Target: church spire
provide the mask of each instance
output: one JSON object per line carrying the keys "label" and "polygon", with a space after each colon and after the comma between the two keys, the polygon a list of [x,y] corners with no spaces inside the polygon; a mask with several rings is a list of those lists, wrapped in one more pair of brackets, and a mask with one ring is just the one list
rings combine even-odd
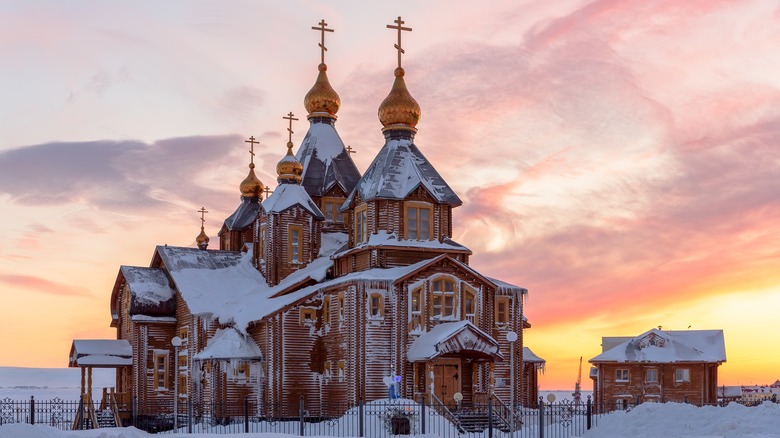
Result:
{"label": "church spire", "polygon": [[387,28],[398,30],[398,42],[393,46],[397,49],[398,55],[398,65],[394,72],[395,79],[393,85],[389,94],[380,105],[378,111],[378,116],[383,126],[383,132],[400,130],[416,133],[416,126],[419,121],[421,113],[419,105],[409,92],[403,79],[405,72],[401,65],[402,55],[406,51],[402,48],[401,39],[402,31],[412,31],[412,28],[401,26],[405,23],[400,16],[393,22],[397,25],[386,25]]}
{"label": "church spire", "polygon": [[250,138],[244,142],[250,144],[250,160],[248,176],[241,182],[240,187],[241,196],[244,198],[248,198],[261,197],[265,187],[256,175],[254,170],[255,166],[253,160],[255,154],[254,151],[254,144],[258,143],[254,137],[250,136]]}
{"label": "church spire", "polygon": [[201,222],[202,222],[200,234],[196,238],[196,243],[199,249],[206,250],[210,239],[205,232],[204,228],[205,222],[205,214],[209,212],[203,207],[198,211],[201,215]]}
{"label": "church spire", "polygon": [[340,98],[330,84],[326,73],[327,69],[325,62],[325,53],[327,49],[325,45],[325,32],[334,32],[334,30],[327,28],[327,24],[324,19],[318,23],[319,27],[312,27],[313,30],[321,31],[321,41],[319,44],[321,51],[321,62],[318,67],[319,73],[313,86],[306,95],[304,99],[304,104],[308,113],[307,118],[322,117],[336,119],[336,114],[340,107]]}
{"label": "church spire", "polygon": [[301,175],[303,171],[303,167],[292,152],[293,145],[292,138],[293,131],[292,128],[292,122],[298,120],[291,111],[288,115],[282,118],[289,121],[288,133],[287,152],[285,156],[279,161],[276,168],[278,176],[277,180],[281,184],[289,183],[296,184],[300,184],[301,180]]}

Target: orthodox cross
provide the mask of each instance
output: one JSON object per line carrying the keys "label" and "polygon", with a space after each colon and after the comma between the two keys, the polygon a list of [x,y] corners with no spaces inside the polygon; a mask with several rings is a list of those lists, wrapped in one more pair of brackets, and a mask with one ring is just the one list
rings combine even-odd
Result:
{"label": "orthodox cross", "polygon": [[356,150],[352,149],[351,146],[352,145],[348,145],[346,149],[346,152],[347,150],[348,154],[352,154],[356,153]]}
{"label": "orthodox cross", "polygon": [[247,140],[245,140],[245,143],[249,143],[250,145],[250,163],[253,164],[253,159],[255,154],[253,150],[254,144],[259,144],[253,136],[249,136],[251,137]]}
{"label": "orthodox cross", "polygon": [[274,192],[270,190],[270,187],[266,186],[264,190],[266,196],[266,200],[270,194]]}
{"label": "orthodox cross", "polygon": [[396,25],[388,25],[385,27],[392,29],[396,29],[398,32],[398,43],[393,46],[398,50],[398,67],[401,68],[401,55],[405,52],[401,44],[401,31],[412,31],[412,28],[401,26],[405,23],[400,16],[393,22],[398,24]]}
{"label": "orthodox cross", "polygon": [[321,49],[321,63],[324,64],[324,56],[327,49],[324,44],[325,42],[324,38],[325,32],[334,32],[334,29],[330,29],[326,28],[327,24],[323,18],[318,24],[321,26],[317,27],[312,27],[313,30],[319,30],[321,33],[321,43],[318,44]]}
{"label": "orthodox cross", "polygon": [[205,211],[205,207],[202,207],[201,209],[196,212],[202,213],[201,214],[202,228],[204,227],[205,223],[205,214],[209,212],[206,209]]}
{"label": "orthodox cross", "polygon": [[292,142],[292,134],[294,133],[292,129],[292,122],[295,121],[299,120],[298,118],[294,118],[294,114],[290,111],[287,116],[283,116],[283,119],[289,120],[289,126],[287,129],[289,133],[289,135],[288,142]]}

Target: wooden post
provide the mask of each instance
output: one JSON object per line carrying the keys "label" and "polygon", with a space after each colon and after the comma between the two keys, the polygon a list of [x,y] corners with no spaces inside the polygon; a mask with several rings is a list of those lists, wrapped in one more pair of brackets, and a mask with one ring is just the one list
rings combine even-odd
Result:
{"label": "wooden post", "polygon": [[92,390],[92,367],[89,367],[88,370],[87,375],[88,373],[88,392],[90,396],[90,400],[91,400]]}
{"label": "wooden post", "polygon": [[83,367],[81,367],[81,380],[80,387],[82,396],[83,395],[85,394],[85,368]]}

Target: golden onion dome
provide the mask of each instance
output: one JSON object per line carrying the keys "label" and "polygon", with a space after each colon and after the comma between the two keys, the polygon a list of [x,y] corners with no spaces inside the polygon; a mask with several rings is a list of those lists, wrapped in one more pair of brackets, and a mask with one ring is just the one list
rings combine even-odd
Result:
{"label": "golden onion dome", "polygon": [[378,115],[383,127],[383,131],[398,129],[416,131],[415,125],[419,122],[421,112],[420,107],[416,100],[412,97],[407,88],[403,78],[405,73],[403,68],[399,67],[394,70],[395,79],[393,85],[389,94],[380,105],[378,111]]}
{"label": "golden onion dome", "polygon": [[290,140],[287,144],[288,149],[286,154],[279,162],[276,167],[278,177],[277,179],[279,183],[300,183],[303,170],[303,166],[295,157],[292,152],[293,144]]}
{"label": "golden onion dome", "polygon": [[264,185],[255,174],[254,169],[255,166],[252,162],[249,166],[250,170],[248,176],[241,182],[240,187],[241,196],[246,198],[257,197],[261,196],[264,189]]}
{"label": "golden onion dome", "polygon": [[206,234],[204,230],[204,227],[201,227],[201,231],[199,235],[196,238],[196,243],[199,248],[204,249],[206,248],[208,244],[210,239],[209,238]]}
{"label": "golden onion dome", "polygon": [[327,68],[326,64],[322,63],[318,66],[319,73],[313,87],[309,90],[304,99],[304,103],[305,107],[308,112],[309,117],[316,116],[329,117],[336,118],[336,114],[340,107],[340,97],[332,87],[329,82],[326,72]]}

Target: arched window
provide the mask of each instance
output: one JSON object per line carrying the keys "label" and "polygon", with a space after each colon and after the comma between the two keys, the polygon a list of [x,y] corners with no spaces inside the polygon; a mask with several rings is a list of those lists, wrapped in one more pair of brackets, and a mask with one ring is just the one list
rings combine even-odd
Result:
{"label": "arched window", "polygon": [[441,277],[432,281],[432,312],[431,314],[433,318],[453,318],[455,315],[455,303],[456,299],[455,288],[455,283],[451,278],[445,277]]}

